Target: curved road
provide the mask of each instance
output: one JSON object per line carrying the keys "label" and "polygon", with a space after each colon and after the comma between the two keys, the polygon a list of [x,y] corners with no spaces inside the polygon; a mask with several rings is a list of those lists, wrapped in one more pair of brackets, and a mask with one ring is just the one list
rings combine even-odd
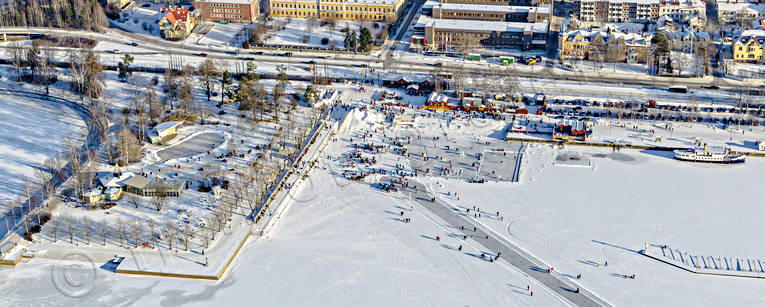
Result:
{"label": "curved road", "polygon": [[[0,90],[11,93],[17,96],[27,97],[37,99],[63,104],[77,112],[83,117],[88,129],[88,133],[86,137],[86,141],[80,149],[80,159],[83,164],[87,163],[88,156],[86,153],[87,148],[98,148],[101,143],[101,134],[103,123],[95,117],[91,111],[84,105],[67,99],[46,94],[22,90],[8,89],[4,88]],[[22,228],[23,224],[20,222],[24,216],[16,216],[10,211],[6,214],[13,223],[10,227],[12,229],[6,229],[5,223],[0,224],[0,242],[4,242],[12,231],[22,235],[24,231]],[[71,164],[67,164],[62,169],[60,178],[53,177],[49,180],[49,184],[51,184],[57,188],[71,176]],[[25,216],[30,212],[38,208],[45,201],[39,201],[30,205],[25,203],[21,208]],[[42,197],[42,191],[37,190],[33,194],[39,199]]]}

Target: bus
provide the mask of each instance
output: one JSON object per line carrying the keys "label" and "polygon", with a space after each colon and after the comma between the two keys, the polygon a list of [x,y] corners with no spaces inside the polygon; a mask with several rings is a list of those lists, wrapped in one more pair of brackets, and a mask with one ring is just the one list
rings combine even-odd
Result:
{"label": "bus", "polygon": [[680,93],[686,93],[688,92],[688,88],[685,86],[670,86],[668,89],[669,92]]}

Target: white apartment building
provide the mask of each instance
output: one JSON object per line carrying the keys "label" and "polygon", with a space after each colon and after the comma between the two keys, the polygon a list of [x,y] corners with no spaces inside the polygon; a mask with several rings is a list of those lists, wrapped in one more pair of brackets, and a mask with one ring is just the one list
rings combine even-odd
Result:
{"label": "white apartment building", "polygon": [[667,15],[678,21],[688,21],[695,16],[701,16],[705,18],[706,8],[703,0],[574,0],[574,14],[579,20],[586,21],[596,21],[613,23],[636,22],[643,22],[655,20],[662,16]]}
{"label": "white apartment building", "polygon": [[718,0],[717,4],[718,8],[718,19],[721,24],[740,24],[747,25],[756,19],[761,18],[765,13],[765,3],[757,3],[759,2],[752,3],[741,0],[742,1],[730,0]]}

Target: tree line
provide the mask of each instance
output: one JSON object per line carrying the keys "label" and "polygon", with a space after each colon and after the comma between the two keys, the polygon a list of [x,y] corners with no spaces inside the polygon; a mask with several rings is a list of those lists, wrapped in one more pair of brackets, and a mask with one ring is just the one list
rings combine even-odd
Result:
{"label": "tree line", "polygon": [[94,31],[100,31],[108,25],[103,6],[106,2],[79,0],[9,0],[5,1],[0,1],[0,27],[5,26],[34,27],[53,27],[71,29],[78,29]]}

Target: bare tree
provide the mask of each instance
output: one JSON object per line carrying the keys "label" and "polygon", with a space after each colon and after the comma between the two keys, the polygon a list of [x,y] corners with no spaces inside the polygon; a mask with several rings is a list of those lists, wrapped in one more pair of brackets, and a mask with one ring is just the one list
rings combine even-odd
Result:
{"label": "bare tree", "polygon": [[66,232],[70,239],[70,243],[74,243],[73,240],[74,234],[76,229],[75,228],[75,220],[72,216],[68,215],[63,216],[64,227]]}
{"label": "bare tree", "polygon": [[17,77],[17,81],[20,82],[22,81],[21,70],[24,58],[24,53],[23,49],[20,44],[20,42],[14,42],[6,50],[7,55],[11,60],[13,66],[16,71]]}
{"label": "bare tree", "polygon": [[91,229],[93,225],[93,220],[86,216],[80,219],[82,228],[87,240],[87,244],[90,245],[90,241]]}
{"label": "bare tree", "polygon": [[166,200],[164,196],[159,195],[155,195],[152,200],[152,204],[157,211],[161,211],[161,210],[166,202]]}
{"label": "bare tree", "polygon": [[120,247],[123,247],[123,244],[127,230],[126,223],[126,221],[121,218],[118,218],[116,222],[116,228],[120,243]]}
{"label": "bare tree", "polygon": [[139,238],[141,235],[143,231],[143,223],[136,219],[133,219],[130,224],[130,231],[133,237],[134,241],[134,246],[138,248],[139,242]]}
{"label": "bare tree", "polygon": [[[34,170],[34,176],[40,191],[41,195],[42,201],[45,201],[49,196],[50,188],[49,190],[50,182],[51,178],[52,180],[51,172],[47,170],[41,169],[43,168],[39,168]],[[39,222],[39,215],[38,217],[38,224]]]}
{"label": "bare tree", "polygon": [[167,236],[166,237],[168,245],[170,250],[172,250],[173,242],[175,239],[177,232],[177,226],[170,221],[166,221],[165,225],[164,225]]}
{"label": "bare tree", "polygon": [[141,200],[137,195],[133,194],[128,194],[126,198],[126,202],[131,205],[135,207],[137,209],[139,206],[141,202]]}
{"label": "bare tree", "polygon": [[214,62],[210,59],[205,59],[200,65],[198,72],[202,75],[204,79],[202,83],[204,91],[207,97],[207,99],[209,102],[213,91],[213,82],[216,77],[220,74]]}
{"label": "bare tree", "polygon": [[61,226],[59,221],[60,220],[54,217],[46,224],[48,224],[52,231],[53,235],[53,241],[54,243],[57,242],[57,235],[59,230]]}
{"label": "bare tree", "polygon": [[187,252],[189,249],[189,243],[193,235],[191,227],[188,223],[184,223],[182,227],[182,232],[185,249]]}
{"label": "bare tree", "polygon": [[206,218],[208,225],[206,225],[206,228],[210,235],[210,240],[215,240],[216,229],[217,225],[217,220],[214,213],[212,212],[211,212],[206,215]]}
{"label": "bare tree", "polygon": [[154,249],[156,242],[157,234],[156,223],[154,220],[150,219],[147,222],[147,226],[148,226],[151,237],[151,248]]}
{"label": "bare tree", "polygon": [[305,20],[305,30],[308,34],[308,38],[310,41],[311,35],[316,25],[317,20],[316,17],[312,16]]}
{"label": "bare tree", "polygon": [[96,226],[101,237],[103,246],[106,246],[106,240],[108,232],[109,225],[107,221],[102,221],[98,223],[97,222]]}
{"label": "bare tree", "polygon": [[50,94],[50,85],[53,78],[54,63],[55,57],[55,50],[48,48],[42,50],[40,61],[40,70],[44,84],[45,84],[46,94]]}

